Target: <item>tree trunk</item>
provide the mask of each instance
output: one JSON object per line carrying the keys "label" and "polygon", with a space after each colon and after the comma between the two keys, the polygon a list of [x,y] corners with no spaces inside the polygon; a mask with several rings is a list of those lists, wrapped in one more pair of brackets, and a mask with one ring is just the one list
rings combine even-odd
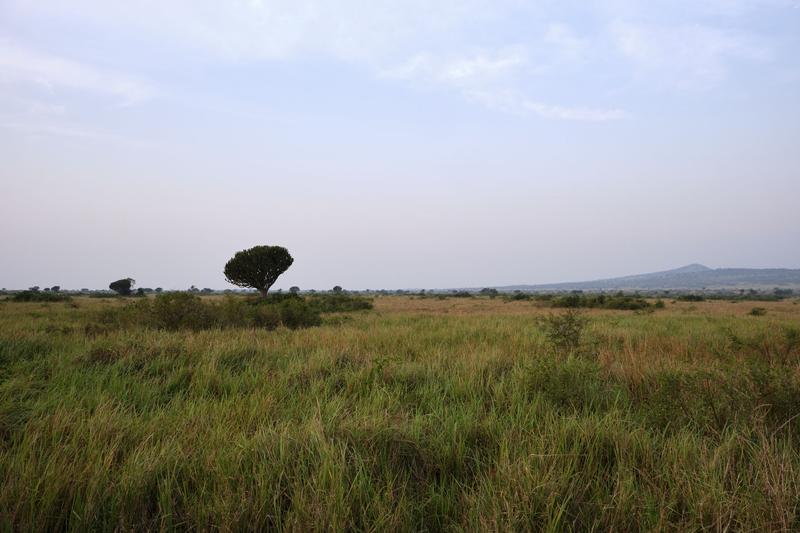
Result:
{"label": "tree trunk", "polygon": [[268,293],[268,289],[266,288],[259,288],[258,290],[262,298],[266,298]]}

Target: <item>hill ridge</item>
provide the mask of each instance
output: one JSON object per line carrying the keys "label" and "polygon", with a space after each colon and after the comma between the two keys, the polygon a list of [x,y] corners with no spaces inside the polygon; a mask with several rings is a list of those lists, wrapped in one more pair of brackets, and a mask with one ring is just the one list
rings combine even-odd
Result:
{"label": "hill ridge", "polygon": [[500,286],[494,287],[499,290],[508,291],[518,290],[529,291],[595,290],[649,290],[702,289],[787,288],[800,288],[800,269],[772,268],[757,269],[753,268],[710,268],[699,263],[693,263],[679,268],[655,272],[584,281],[541,284],[527,284]]}

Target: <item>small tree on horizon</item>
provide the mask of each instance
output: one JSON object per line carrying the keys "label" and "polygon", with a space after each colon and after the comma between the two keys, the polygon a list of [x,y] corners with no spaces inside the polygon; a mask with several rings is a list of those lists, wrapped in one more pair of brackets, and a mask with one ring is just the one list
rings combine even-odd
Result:
{"label": "small tree on horizon", "polygon": [[293,259],[286,248],[279,246],[265,246],[255,246],[255,247],[237,252],[225,265],[224,272],[227,281],[240,287],[248,287],[258,290],[262,297],[266,297],[269,290],[281,274],[285,272],[293,263]]}
{"label": "small tree on horizon", "polygon": [[332,291],[337,294],[339,294],[343,292],[343,288],[341,286],[337,285],[333,287]]}
{"label": "small tree on horizon", "polygon": [[131,278],[125,278],[112,282],[108,287],[122,296],[127,296],[131,294],[132,287],[135,283],[135,280]]}
{"label": "small tree on horizon", "polygon": [[297,286],[291,286],[289,290],[291,294],[296,294],[300,292],[300,288]]}

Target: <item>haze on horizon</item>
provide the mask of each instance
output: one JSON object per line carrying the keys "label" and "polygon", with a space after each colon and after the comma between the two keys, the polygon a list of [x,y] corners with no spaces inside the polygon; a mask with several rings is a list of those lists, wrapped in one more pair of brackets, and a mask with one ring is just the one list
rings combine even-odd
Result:
{"label": "haze on horizon", "polygon": [[286,245],[296,261],[275,287],[332,288],[475,287],[598,279],[700,263],[713,267],[800,267],[800,0],[610,1],[596,3],[506,0],[389,1],[236,0],[49,1],[3,0],[0,5],[0,287],[50,286],[104,288],[114,279],[131,275],[141,286],[225,288],[222,266],[236,251],[258,244]]}

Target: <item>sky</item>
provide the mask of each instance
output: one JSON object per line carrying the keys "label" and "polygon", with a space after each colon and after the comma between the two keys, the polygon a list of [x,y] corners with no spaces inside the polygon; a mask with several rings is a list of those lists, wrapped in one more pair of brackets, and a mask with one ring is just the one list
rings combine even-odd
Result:
{"label": "sky", "polygon": [[287,246],[296,261],[275,286],[328,289],[469,287],[593,279],[667,269],[697,262],[712,267],[800,267],[800,0],[613,0],[593,2],[566,0],[216,0],[0,0],[0,287],[105,288],[111,280],[132,276],[142,288],[232,287],[224,281],[223,265],[235,252],[261,243]]}

